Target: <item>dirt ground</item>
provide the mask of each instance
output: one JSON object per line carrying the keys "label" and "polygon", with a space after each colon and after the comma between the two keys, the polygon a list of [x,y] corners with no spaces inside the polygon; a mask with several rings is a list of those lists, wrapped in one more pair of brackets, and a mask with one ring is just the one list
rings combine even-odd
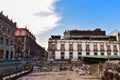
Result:
{"label": "dirt ground", "polygon": [[59,72],[33,72],[18,79],[16,80],[101,80],[96,77],[97,76],[85,75],[81,75],[75,72],[71,71],[63,71]]}

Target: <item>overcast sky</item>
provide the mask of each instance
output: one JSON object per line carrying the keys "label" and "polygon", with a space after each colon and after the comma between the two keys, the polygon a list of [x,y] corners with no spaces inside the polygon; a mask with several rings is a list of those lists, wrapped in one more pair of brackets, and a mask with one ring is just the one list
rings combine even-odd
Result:
{"label": "overcast sky", "polygon": [[38,43],[42,46],[47,48],[48,42],[49,37],[50,39],[50,35],[62,35],[65,30],[77,29],[84,30],[93,30],[96,28],[101,28],[102,30],[106,30],[108,35],[112,32],[116,30],[120,30],[120,0],[0,0],[0,11],[1,11],[11,19],[13,19],[13,21],[17,22],[18,27],[23,27],[27,26],[28,29],[36,36],[37,40]]}

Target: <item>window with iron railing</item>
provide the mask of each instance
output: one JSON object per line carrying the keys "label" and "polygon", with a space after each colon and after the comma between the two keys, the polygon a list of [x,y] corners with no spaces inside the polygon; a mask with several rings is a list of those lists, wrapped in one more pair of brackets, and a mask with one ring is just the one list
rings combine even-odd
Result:
{"label": "window with iron railing", "polygon": [[56,48],[56,44],[52,44],[52,50],[55,50]]}
{"label": "window with iron railing", "polygon": [[3,58],[3,50],[0,50],[0,60],[4,59]]}
{"label": "window with iron railing", "polygon": [[100,51],[104,51],[104,45],[100,45]]}
{"label": "window with iron railing", "polygon": [[81,52],[78,52],[78,56],[81,56],[82,55]]}
{"label": "window with iron railing", "polygon": [[101,55],[104,55],[104,53],[101,53]]}
{"label": "window with iron railing", "polygon": [[107,45],[107,51],[110,52],[111,50],[110,45]]}
{"label": "window with iron railing", "polygon": [[6,39],[6,45],[9,45],[9,41],[10,40]]}
{"label": "window with iron railing", "polygon": [[117,47],[117,45],[113,45],[113,50],[114,52],[118,52]]}
{"label": "window with iron railing", "polygon": [[90,48],[88,43],[86,46],[86,51],[90,51]]}
{"label": "window with iron railing", "polygon": [[61,50],[64,51],[65,49],[65,45],[63,44],[61,44]]}
{"label": "window with iron railing", "polygon": [[86,55],[90,55],[90,53],[88,52],[86,52]]}
{"label": "window with iron railing", "polygon": [[81,60],[81,57],[82,53],[80,52],[78,52],[78,59]]}
{"label": "window with iron railing", "polygon": [[116,51],[114,54],[115,55],[117,55]]}
{"label": "window with iron railing", "polygon": [[79,44],[77,45],[78,51],[82,51],[82,49],[81,44]]}
{"label": "window with iron railing", "polygon": [[111,55],[111,53],[109,52],[106,54]]}
{"label": "window with iron railing", "polygon": [[4,33],[5,29],[5,28],[6,27],[2,26],[2,30]]}
{"label": "window with iron railing", "polygon": [[49,42],[48,50],[55,50],[56,48],[56,44],[50,43]]}
{"label": "window with iron railing", "polygon": [[0,39],[0,42],[2,45],[4,40],[2,36]]}
{"label": "window with iron railing", "polygon": [[69,51],[73,51],[73,44],[69,44]]}
{"label": "window with iron railing", "polygon": [[98,45],[94,45],[94,51],[98,51],[97,46]]}
{"label": "window with iron railing", "polygon": [[97,52],[94,52],[94,55],[98,55]]}

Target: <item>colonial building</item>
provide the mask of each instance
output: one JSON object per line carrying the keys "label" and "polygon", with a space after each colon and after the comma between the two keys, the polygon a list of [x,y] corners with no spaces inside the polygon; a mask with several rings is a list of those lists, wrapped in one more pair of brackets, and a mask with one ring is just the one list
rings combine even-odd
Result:
{"label": "colonial building", "polygon": [[86,56],[113,56],[120,55],[120,33],[119,33],[115,35],[106,35],[106,32],[101,30],[102,29],[96,29],[92,31],[88,30],[74,30],[66,31],[65,30],[64,35],[62,39],[60,35],[52,35],[50,39],[49,37],[48,46],[48,57],[49,59],[60,60],[74,60],[76,61],[81,59],[81,57]]}
{"label": "colonial building", "polygon": [[15,51],[16,55],[16,58],[19,59],[29,58],[35,60],[44,60],[46,53],[45,49],[39,45],[37,44],[35,36],[27,29],[25,28],[17,28],[15,34],[15,41],[16,43],[15,47],[16,53]]}
{"label": "colonial building", "polygon": [[0,12],[0,60],[2,60],[13,59],[15,54],[14,55],[15,51],[14,44],[15,38],[14,34],[16,29],[16,23],[9,19],[8,20],[8,16],[3,15],[3,12]]}

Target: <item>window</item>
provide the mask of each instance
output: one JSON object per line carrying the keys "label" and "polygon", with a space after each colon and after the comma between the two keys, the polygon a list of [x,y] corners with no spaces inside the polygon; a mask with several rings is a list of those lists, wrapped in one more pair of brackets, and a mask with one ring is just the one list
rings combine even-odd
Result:
{"label": "window", "polygon": [[9,55],[9,51],[6,51],[6,59],[8,59]]}
{"label": "window", "polygon": [[8,29],[8,33],[10,34],[10,29]]}
{"label": "window", "polygon": [[117,53],[114,53],[114,55],[117,55]]}
{"label": "window", "polygon": [[21,40],[19,37],[18,42],[20,45]]}
{"label": "window", "polygon": [[20,29],[19,34],[20,35],[22,35],[22,31]]}
{"label": "window", "polygon": [[104,53],[101,53],[101,55],[104,55]]}
{"label": "window", "polygon": [[61,58],[63,61],[64,57],[64,52],[61,52]]}
{"label": "window", "polygon": [[77,47],[78,47],[78,51],[82,51],[82,49],[81,44],[78,44]]}
{"label": "window", "polygon": [[[10,32],[11,36],[13,34],[13,30],[11,28]],[[18,30],[17,33],[19,33]]]}
{"label": "window", "polygon": [[81,60],[81,57],[82,53],[80,52],[78,52],[78,59]]}
{"label": "window", "polygon": [[22,38],[21,41],[24,42],[24,38]]}
{"label": "window", "polygon": [[0,43],[4,44],[3,43],[3,37],[0,38]]}
{"label": "window", "polygon": [[19,53],[21,49],[20,50],[20,46],[17,47],[17,52]]}
{"label": "window", "polygon": [[6,27],[6,32],[9,33],[9,29],[7,28]]}
{"label": "window", "polygon": [[[55,50],[56,49],[56,44],[55,43],[49,43],[49,50]],[[22,39],[21,39],[21,42],[22,42]],[[28,42],[29,42],[29,41]],[[28,43],[29,44],[29,43]]]}
{"label": "window", "polygon": [[97,52],[95,52],[94,55],[97,55]]}
{"label": "window", "polygon": [[78,55],[81,56],[81,52],[79,52]]}
{"label": "window", "polygon": [[6,45],[9,45],[9,41],[10,40],[6,39]]}
{"label": "window", "polygon": [[61,52],[61,55],[64,55],[64,52]]}
{"label": "window", "polygon": [[2,30],[3,26],[2,28],[2,24],[0,24],[0,30]]}
{"label": "window", "polygon": [[86,55],[90,55],[89,51],[88,53],[87,51]]}

